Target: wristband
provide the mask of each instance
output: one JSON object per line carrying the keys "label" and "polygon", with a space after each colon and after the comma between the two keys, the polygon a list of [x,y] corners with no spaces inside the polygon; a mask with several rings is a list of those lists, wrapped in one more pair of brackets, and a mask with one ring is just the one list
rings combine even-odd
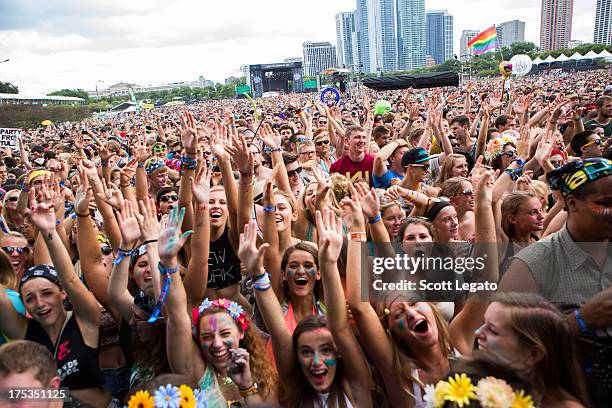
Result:
{"label": "wristband", "polygon": [[381,214],[379,212],[376,216],[370,219],[369,220],[369,224],[374,224],[382,220]]}
{"label": "wristband", "polygon": [[161,290],[159,298],[149,319],[148,318],[148,323],[155,323],[158,319],[161,313],[162,308],[165,302],[172,280],[171,275],[178,271],[178,264],[173,268],[168,268],[159,261],[158,264],[158,268],[160,275],[166,277]]}
{"label": "wristband", "polygon": [[55,222],[56,227],[60,225],[61,224],[63,223],[59,220],[56,220],[56,224]]}
{"label": "wristband", "polygon": [[269,213],[275,213],[276,211],[276,206],[264,206],[263,209],[264,212]]}
{"label": "wristband", "polygon": [[278,148],[270,149],[268,150],[271,152],[280,152],[282,150],[281,147],[276,147]]}
{"label": "wristband", "polygon": [[367,240],[367,236],[365,232],[353,232],[349,233],[349,240],[351,241],[366,242]]}
{"label": "wristband", "polygon": [[19,186],[20,190],[27,193],[31,191],[30,190],[25,184],[20,184]]}
{"label": "wristband", "polygon": [[137,167],[140,168],[145,168],[145,163],[141,163],[139,161]]}
{"label": "wristband", "polygon": [[259,291],[263,291],[268,290],[271,286],[269,275],[268,273],[264,273],[264,274],[256,278],[254,278],[253,285],[254,288]]}
{"label": "wristband", "polygon": [[587,335],[592,335],[594,331],[590,328],[588,326],[582,317],[580,311],[580,309],[576,309],[574,312],[574,317],[577,322],[581,332]]}
{"label": "wristband", "polygon": [[70,214],[70,218],[73,220],[76,220],[77,219],[77,215],[76,212],[74,212]]}
{"label": "wristband", "polygon": [[[161,274],[173,274],[177,272],[178,270],[178,265],[172,268],[169,268],[162,264],[161,261],[158,264],[158,269]],[[151,240],[155,242],[158,240]]]}
{"label": "wristband", "polygon": [[196,211],[200,212],[204,212],[209,210],[209,208],[207,204],[198,204],[196,207]]}
{"label": "wristband", "polygon": [[518,179],[522,174],[522,172],[523,168],[521,166],[520,168],[512,169],[506,169],[505,172],[507,174],[511,177],[512,181],[517,181]]}
{"label": "wristband", "polygon": [[105,160],[101,159],[100,162],[101,166],[104,167],[108,167],[109,163],[109,160]]}
{"label": "wristband", "polygon": [[146,245],[148,244],[155,243],[159,240],[157,239],[152,239],[144,241],[142,245]]}
{"label": "wristband", "polygon": [[121,263],[123,260],[128,259],[132,256],[133,252],[133,250],[127,250],[120,248],[119,247],[117,254],[117,258],[113,261],[113,265],[117,265]]}
{"label": "wristband", "polygon": [[258,387],[256,383],[253,383],[251,386],[246,389],[241,389],[239,386],[239,390],[241,397],[246,398],[253,395],[258,394]]}

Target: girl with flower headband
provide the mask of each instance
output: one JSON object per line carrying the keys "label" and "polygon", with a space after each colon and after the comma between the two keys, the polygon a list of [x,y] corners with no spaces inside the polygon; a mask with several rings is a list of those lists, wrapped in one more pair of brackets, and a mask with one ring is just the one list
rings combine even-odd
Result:
{"label": "girl with flower headband", "polygon": [[[398,298],[388,299],[380,306],[380,314],[367,302],[361,302],[361,241],[352,239],[348,243],[347,263],[347,294],[349,305],[358,327],[362,342],[382,375],[391,405],[395,407],[413,406],[424,407],[424,385],[437,382],[448,372],[457,354],[468,354],[472,349],[476,331],[486,308],[486,302],[470,301],[456,315],[449,325],[431,302],[408,302]],[[476,187],[476,242],[486,243],[495,241],[493,218],[491,207],[491,190],[495,173],[486,170],[472,175]],[[497,257],[496,248],[479,248],[476,255],[485,258],[483,272],[473,274],[471,282],[497,282]],[[346,211],[351,212],[349,231],[361,231],[365,229],[363,213],[358,197],[354,195],[347,203]],[[384,226],[380,222],[369,225],[379,242],[390,242]]]}
{"label": "girl with flower headband", "polygon": [[[223,298],[212,301],[206,299],[200,306],[193,309],[191,317],[187,311],[189,303],[198,298],[192,294],[188,297],[186,288],[198,283],[185,277],[185,286],[180,278],[171,280],[166,301],[167,323],[166,340],[169,352],[168,356],[171,369],[174,373],[189,375],[198,380],[198,384],[208,397],[209,408],[226,407],[229,401],[252,404],[264,401],[274,401],[276,397],[274,375],[266,358],[264,346],[242,307],[233,301]],[[189,234],[180,235],[179,229],[182,222],[182,217],[171,216],[165,228],[160,235],[158,244],[159,250],[160,270],[173,271],[178,267],[177,255]],[[208,206],[207,201],[198,199],[193,240],[194,250],[207,252],[207,236],[202,237],[208,230]],[[210,184],[210,170],[205,177],[201,169],[196,184],[205,186]],[[199,267],[206,272],[197,281],[204,282],[204,287],[198,287],[202,294],[205,290],[207,269]],[[194,190],[194,195],[199,196],[199,191]],[[198,266],[190,264],[189,268]],[[208,192],[202,191],[207,197]]]}
{"label": "girl with flower headband", "polygon": [[372,385],[367,361],[348,324],[345,301],[337,265],[342,247],[342,224],[332,210],[325,209],[323,215],[317,211],[317,226],[320,238],[319,251],[324,289],[331,300],[329,320],[321,316],[308,316],[302,319],[292,333],[286,323],[279,303],[271,288],[270,280],[264,269],[264,256],[269,244],[256,247],[256,226],[252,220],[241,235],[240,257],[248,272],[253,276],[256,299],[266,324],[271,333],[274,353],[280,378],[279,399],[282,405],[290,408],[309,407],[372,407],[371,395]]}

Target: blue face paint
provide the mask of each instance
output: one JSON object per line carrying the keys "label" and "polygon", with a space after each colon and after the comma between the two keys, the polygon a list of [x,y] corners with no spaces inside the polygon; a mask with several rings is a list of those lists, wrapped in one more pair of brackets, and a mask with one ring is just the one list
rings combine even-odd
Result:
{"label": "blue face paint", "polygon": [[295,270],[291,269],[287,269],[287,274],[289,277],[293,277],[298,272]]}
{"label": "blue face paint", "polygon": [[232,347],[232,341],[230,340],[226,340],[224,343],[227,347],[231,349]]}
{"label": "blue face paint", "polygon": [[310,268],[306,270],[306,272],[310,277],[314,278],[316,275],[316,269],[314,268]]}
{"label": "blue face paint", "polygon": [[402,332],[405,328],[405,323],[404,319],[401,319],[398,324],[399,330],[402,330]]}
{"label": "blue face paint", "polygon": [[336,365],[337,361],[337,359],[333,357],[332,357],[324,360],[325,365],[329,366],[333,366]]}
{"label": "blue face paint", "polygon": [[315,351],[314,356],[313,364],[316,366],[320,363],[320,359],[319,354],[320,353],[316,352]]}

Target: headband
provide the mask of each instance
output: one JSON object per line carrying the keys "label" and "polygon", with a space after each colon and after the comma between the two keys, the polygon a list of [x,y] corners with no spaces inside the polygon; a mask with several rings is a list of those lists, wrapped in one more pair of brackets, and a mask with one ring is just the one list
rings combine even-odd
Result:
{"label": "headband", "polygon": [[43,176],[51,176],[52,174],[50,171],[42,169],[38,170],[31,171],[27,179],[27,184],[30,185],[33,180],[38,177]]}
{"label": "headband", "polygon": [[155,171],[161,168],[166,167],[165,163],[162,159],[152,158],[146,162],[145,167],[146,174],[149,175]]}
{"label": "headband", "polygon": [[489,160],[493,160],[501,155],[505,146],[511,144],[516,147],[517,143],[517,139],[510,135],[506,134],[502,134],[501,136],[491,140],[488,142],[485,153],[485,159]]}
{"label": "headband", "polygon": [[206,310],[215,307],[225,309],[228,313],[239,325],[244,332],[249,328],[249,322],[243,308],[235,302],[229,300],[225,298],[220,298],[211,302],[207,297],[198,308],[192,308],[192,329],[194,336],[198,336],[198,324],[201,316]]}
{"label": "headband", "polygon": [[452,205],[449,201],[443,200],[441,200],[434,203],[431,208],[427,211],[426,216],[431,222],[433,222],[439,213],[445,208]]}
{"label": "headband", "polygon": [[612,175],[612,161],[604,158],[590,158],[592,159],[579,160],[573,161],[550,172],[547,176],[548,182],[552,189],[560,191],[564,197],[568,195],[580,187],[584,185],[606,176]]}

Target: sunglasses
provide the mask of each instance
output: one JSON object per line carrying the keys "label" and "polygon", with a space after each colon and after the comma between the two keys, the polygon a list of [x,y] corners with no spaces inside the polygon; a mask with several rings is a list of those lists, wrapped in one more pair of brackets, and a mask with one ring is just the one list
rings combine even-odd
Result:
{"label": "sunglasses", "polygon": [[594,144],[598,146],[602,144],[602,139],[598,138],[597,138],[593,140],[592,141],[587,143],[583,145],[583,149],[584,148],[588,147]]}
{"label": "sunglasses", "polygon": [[328,140],[324,140],[316,142],[316,146],[320,146],[327,145],[331,142]]}
{"label": "sunglasses", "polygon": [[302,171],[302,167],[297,167],[296,169],[289,171],[287,171],[287,173],[288,177],[292,177],[296,175],[296,174],[300,174]]}
{"label": "sunglasses", "polygon": [[178,195],[165,195],[160,197],[160,201],[162,202],[177,201],[178,199]]}
{"label": "sunglasses", "polygon": [[515,157],[516,155],[516,150],[511,150],[501,153],[501,156]]}
{"label": "sunglasses", "polygon": [[6,199],[7,202],[17,202],[18,200],[18,196],[11,196]]}
{"label": "sunglasses", "polygon": [[112,249],[111,247],[107,245],[104,245],[100,247],[100,249],[103,255],[108,255],[112,253]]}
{"label": "sunglasses", "polygon": [[473,189],[469,188],[470,189],[463,190],[461,194],[462,194],[467,197],[472,196],[473,194]]}
{"label": "sunglasses", "polygon": [[2,250],[8,254],[12,254],[15,251],[20,255],[24,253],[29,253],[29,248],[27,247],[19,247],[6,246],[2,247]]}
{"label": "sunglasses", "polygon": [[167,149],[165,145],[157,145],[153,147],[153,152],[156,153],[164,153],[168,150]]}
{"label": "sunglasses", "polygon": [[427,170],[431,167],[430,166],[429,164],[414,164],[411,166],[415,167],[419,167],[425,169],[423,170]]}
{"label": "sunglasses", "polygon": [[207,157],[211,155],[213,153],[210,151],[204,151],[203,154],[206,158]]}

